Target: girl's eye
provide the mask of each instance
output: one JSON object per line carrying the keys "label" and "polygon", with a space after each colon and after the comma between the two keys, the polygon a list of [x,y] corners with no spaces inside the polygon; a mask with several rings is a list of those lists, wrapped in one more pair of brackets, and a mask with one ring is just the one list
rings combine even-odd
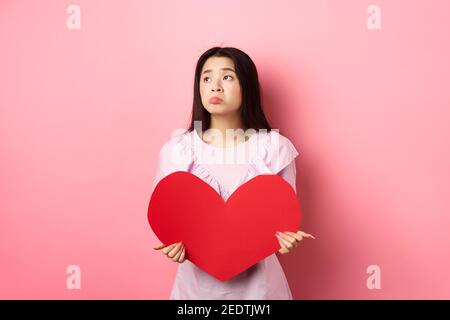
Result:
{"label": "girl's eye", "polygon": [[[204,77],[203,80],[206,81],[208,80],[206,79],[210,79],[210,77]],[[227,75],[223,78],[230,77],[232,79],[234,78],[230,75]]]}

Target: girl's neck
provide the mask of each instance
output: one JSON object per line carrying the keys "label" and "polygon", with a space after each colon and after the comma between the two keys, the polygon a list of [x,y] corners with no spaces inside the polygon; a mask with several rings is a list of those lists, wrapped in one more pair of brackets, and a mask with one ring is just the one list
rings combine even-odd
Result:
{"label": "girl's neck", "polygon": [[241,116],[239,113],[235,113],[237,114],[231,116],[229,115],[211,115],[211,121],[210,128],[212,128],[220,130],[225,137],[226,129],[244,129]]}
{"label": "girl's neck", "polygon": [[236,131],[230,141],[229,137],[227,140],[227,129],[231,129],[235,130],[240,129],[245,130],[240,113],[236,113],[234,116],[226,115],[211,115],[211,120],[210,129],[216,129],[220,131],[222,135],[223,141],[214,141],[210,143],[220,147],[232,145],[239,142],[236,141],[245,141],[245,137],[241,130]]}

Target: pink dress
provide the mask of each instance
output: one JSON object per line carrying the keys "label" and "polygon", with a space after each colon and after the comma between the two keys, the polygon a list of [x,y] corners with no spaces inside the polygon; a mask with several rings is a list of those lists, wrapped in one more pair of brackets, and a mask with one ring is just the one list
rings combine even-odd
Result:
{"label": "pink dress", "polygon": [[[249,138],[246,142],[240,143],[233,147],[224,148],[210,145],[203,141],[195,130],[190,132],[186,131],[173,137],[163,145],[159,154],[159,161],[156,178],[152,188],[164,177],[176,171],[186,171],[198,176],[213,187],[225,201],[242,184],[260,174],[277,174],[284,178],[296,192],[296,172],[294,159],[299,154],[291,142],[275,130],[267,131],[258,131]],[[188,260],[178,265],[175,280],[171,289],[170,299],[250,300],[287,299],[292,299],[292,294],[283,270],[275,253],[274,253],[228,281],[222,282],[202,270]]]}

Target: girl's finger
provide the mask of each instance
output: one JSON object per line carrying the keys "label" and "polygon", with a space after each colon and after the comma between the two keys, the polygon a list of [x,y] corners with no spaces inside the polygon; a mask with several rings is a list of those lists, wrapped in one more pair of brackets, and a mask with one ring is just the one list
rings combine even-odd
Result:
{"label": "girl's finger", "polygon": [[279,253],[284,254],[288,253],[290,251],[289,249],[285,247],[285,245],[282,241],[280,237],[277,236],[277,238],[281,248],[278,251]]}
{"label": "girl's finger", "polygon": [[280,241],[283,243],[284,247],[286,247],[288,249],[292,249],[293,246],[292,243],[278,235],[277,236],[277,237],[279,240]]}
{"label": "girl's finger", "polygon": [[282,241],[278,238],[278,241],[281,248],[287,249]]}
{"label": "girl's finger", "polygon": [[183,247],[179,250],[178,251],[172,259],[174,262],[178,261],[184,249],[184,247]]}
{"label": "girl's finger", "polygon": [[167,255],[173,248],[173,247],[177,245],[177,243],[173,243],[175,244],[172,244],[168,246],[167,246],[163,249],[162,250],[163,253]]}
{"label": "girl's finger", "polygon": [[296,247],[298,246],[298,242],[302,240],[301,236],[295,234],[291,232],[285,232],[286,237],[289,237],[288,241],[289,241],[294,245],[292,246]]}
{"label": "girl's finger", "polygon": [[185,258],[185,247],[184,247],[180,256],[179,261],[178,259],[179,263],[180,263],[184,262]]}
{"label": "girl's finger", "polygon": [[297,233],[289,232],[285,232],[288,234],[293,237],[298,241],[301,241],[303,237],[301,237],[303,236]]}
{"label": "girl's finger", "polygon": [[156,247],[154,247],[154,250],[159,250],[165,247],[165,245],[163,244],[161,244]]}
{"label": "girl's finger", "polygon": [[312,235],[299,230],[297,233],[298,234],[302,235],[303,237],[315,239],[316,238]]}
{"label": "girl's finger", "polygon": [[289,250],[287,248],[283,247],[278,250],[278,252],[282,253],[280,254],[285,254],[289,252]]}
{"label": "girl's finger", "polygon": [[167,255],[169,256],[167,257],[173,258],[178,252],[182,246],[181,241],[179,244],[178,242],[174,248],[172,248],[172,249]]}
{"label": "girl's finger", "polygon": [[293,244],[296,242],[296,238],[293,237],[284,233],[280,233],[279,236]]}

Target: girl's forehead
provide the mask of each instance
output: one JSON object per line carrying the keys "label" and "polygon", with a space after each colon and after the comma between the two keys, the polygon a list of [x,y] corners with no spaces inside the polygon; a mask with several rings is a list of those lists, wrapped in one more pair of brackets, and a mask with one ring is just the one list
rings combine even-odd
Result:
{"label": "girl's forehead", "polygon": [[203,71],[209,69],[207,70],[213,69],[230,68],[234,69],[234,64],[232,60],[230,58],[226,57],[211,57],[207,59],[207,60],[204,64],[202,70]]}

